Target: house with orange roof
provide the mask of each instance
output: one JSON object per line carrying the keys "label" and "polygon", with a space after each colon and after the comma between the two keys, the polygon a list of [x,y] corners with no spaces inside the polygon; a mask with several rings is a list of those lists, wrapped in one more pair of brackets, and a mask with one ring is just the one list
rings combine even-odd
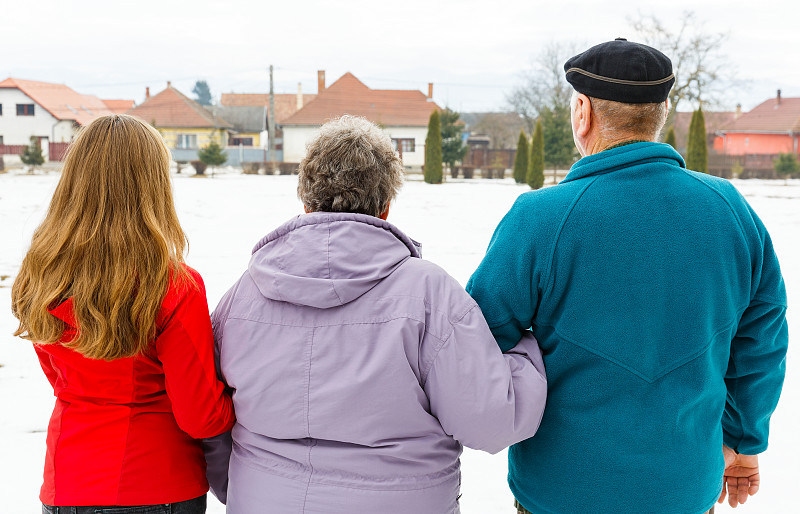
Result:
{"label": "house with orange roof", "polygon": [[326,88],[323,71],[319,76],[317,97],[280,123],[283,133],[283,161],[292,163],[299,162],[304,157],[306,145],[326,121],[345,115],[361,116],[381,126],[393,140],[406,168],[420,168],[424,163],[424,150],[427,127],[431,113],[441,108],[432,101],[432,83],[427,96],[419,90],[382,90],[372,89],[348,72]]}
{"label": "house with orange roof", "polygon": [[228,143],[228,130],[233,128],[232,124],[216,115],[211,111],[185,95],[172,86],[171,82],[167,82],[167,87],[156,95],[150,96],[148,87],[145,102],[129,110],[128,114],[135,116],[149,123],[160,132],[171,151],[175,161],[191,161],[197,159],[197,150],[215,139],[224,148]]}
{"label": "house with orange roof", "polygon": [[96,96],[80,94],[64,84],[59,84],[12,78],[8,78],[0,82],[0,153],[19,154],[23,146],[29,144],[32,137],[37,138],[44,154],[54,160],[60,158],[68,143],[72,141],[79,128],[100,116],[114,113],[122,103],[133,105],[133,100],[110,100],[110,105]]}
{"label": "house with orange roof", "polygon": [[[234,124],[237,133],[233,137],[232,145],[236,146],[240,142],[246,143],[251,141],[251,146],[267,146],[266,129],[270,115],[269,108],[269,94],[263,93],[222,93],[220,100],[220,105],[217,110],[229,121]],[[317,96],[313,94],[303,94],[302,87],[298,82],[298,90],[296,94],[288,94],[282,93],[274,94],[275,121],[276,125],[276,149],[282,149],[282,135],[280,124]],[[255,122],[257,119],[264,122],[257,125],[262,128],[257,130]],[[252,120],[248,124],[247,120]]]}
{"label": "house with orange roof", "polygon": [[719,129],[714,144],[715,150],[726,155],[775,155],[783,153],[793,153],[800,156],[800,98],[783,98],[779,89],[776,96],[767,100]]}

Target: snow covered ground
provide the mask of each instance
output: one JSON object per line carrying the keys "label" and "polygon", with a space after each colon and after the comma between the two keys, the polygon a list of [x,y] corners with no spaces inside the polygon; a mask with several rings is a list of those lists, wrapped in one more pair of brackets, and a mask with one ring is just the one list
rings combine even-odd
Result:
{"label": "snow covered ground", "polygon": [[[43,216],[59,175],[55,173],[34,175],[0,174],[0,488],[3,492],[0,512],[13,514],[39,512],[38,500],[45,446],[45,433],[53,402],[52,391],[40,369],[28,342],[10,336],[17,324],[10,312],[10,287],[33,232]],[[195,178],[176,174],[174,182],[179,215],[191,242],[187,262],[200,271],[205,280],[211,309],[245,268],[253,245],[267,232],[302,210],[295,194],[296,177],[227,174],[211,178]],[[518,195],[528,189],[509,180],[452,181],[437,187],[410,180],[392,207],[389,220],[423,244],[424,257],[444,267],[464,285],[482,256],[494,228]],[[800,369],[790,357],[784,393],[773,420],[770,449],[762,456],[762,489],[744,508],[746,513],[785,513],[794,499],[796,484],[796,463],[800,461],[800,442],[796,435],[800,430]],[[800,310],[795,307],[800,290],[800,180],[784,185],[784,181],[738,181],[734,182],[762,218],[770,232],[780,259],[793,308],[789,312],[790,331],[796,344],[800,322]],[[511,513],[513,500],[505,482],[506,467],[505,452],[494,456],[469,450],[463,456],[462,510],[464,514]],[[212,498],[209,513],[222,513],[225,509]],[[655,495],[659,484],[653,484]]]}

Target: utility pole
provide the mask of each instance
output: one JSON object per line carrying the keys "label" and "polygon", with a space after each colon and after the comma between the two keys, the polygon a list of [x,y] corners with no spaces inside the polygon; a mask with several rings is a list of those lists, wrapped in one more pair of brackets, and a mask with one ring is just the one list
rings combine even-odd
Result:
{"label": "utility pole", "polygon": [[274,173],[275,163],[275,153],[276,149],[275,140],[275,111],[274,98],[273,75],[273,65],[269,65],[269,72],[270,81],[269,94],[268,130],[269,152],[269,156],[273,173]]}

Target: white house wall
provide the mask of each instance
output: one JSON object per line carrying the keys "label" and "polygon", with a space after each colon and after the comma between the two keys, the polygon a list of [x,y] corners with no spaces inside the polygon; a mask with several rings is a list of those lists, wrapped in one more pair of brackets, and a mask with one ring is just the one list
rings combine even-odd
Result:
{"label": "white house wall", "polygon": [[427,136],[427,126],[423,127],[401,127],[389,126],[384,128],[392,139],[415,139],[415,152],[402,152],[402,159],[404,167],[411,167],[418,168],[424,165],[425,140]]}
{"label": "white house wall", "polygon": [[306,151],[306,145],[319,131],[319,126],[283,126],[283,158],[284,162],[295,163],[299,163],[305,155]]}
{"label": "white house wall", "polygon": [[[0,105],[2,105],[2,115],[0,115],[0,133],[3,137],[3,143],[7,145],[26,145],[30,143],[31,136],[44,137],[49,142],[61,142],[64,136],[63,142],[69,142],[71,137],[72,122],[68,122],[69,136],[67,136],[63,128],[56,126],[64,124],[55,118],[46,110],[18,89],[12,88],[0,88]],[[34,116],[17,116],[16,104],[34,104]]]}
{"label": "white house wall", "polygon": [[[307,143],[320,131],[318,126],[283,126],[283,158],[284,162],[299,163],[305,155]],[[425,139],[427,135],[427,127],[405,127],[389,126],[384,128],[385,132],[393,139],[415,139],[415,152],[404,152],[402,156],[404,166],[418,168],[424,164],[424,155]]]}

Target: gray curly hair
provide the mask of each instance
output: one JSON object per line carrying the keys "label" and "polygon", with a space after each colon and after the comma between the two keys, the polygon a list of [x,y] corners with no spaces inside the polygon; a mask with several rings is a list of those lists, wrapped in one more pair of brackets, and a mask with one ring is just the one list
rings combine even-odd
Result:
{"label": "gray curly hair", "polygon": [[397,194],[402,185],[404,171],[402,164],[389,136],[376,125],[363,118],[351,116],[343,116],[322,125],[318,135],[308,144],[306,155],[299,165],[298,197],[309,212],[345,212],[360,213],[378,217],[386,211],[390,202]]}

